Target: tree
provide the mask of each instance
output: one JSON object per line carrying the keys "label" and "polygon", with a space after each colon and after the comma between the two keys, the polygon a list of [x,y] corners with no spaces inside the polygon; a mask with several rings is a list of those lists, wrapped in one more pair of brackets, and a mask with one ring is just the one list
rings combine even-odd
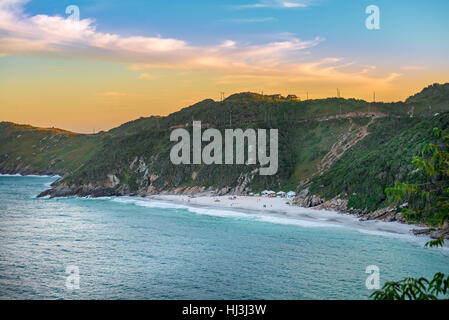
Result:
{"label": "tree", "polygon": [[423,277],[418,279],[412,278],[408,278],[395,282],[388,282],[384,285],[382,290],[376,291],[370,296],[376,300],[436,300],[444,296],[449,299],[449,277],[441,273],[436,273],[431,281]]}
{"label": "tree", "polygon": [[[418,184],[397,183],[392,187],[386,189],[387,196],[394,202],[398,203],[409,199],[414,196],[423,199],[425,204],[419,208],[413,209],[402,209],[402,213],[407,217],[411,219],[418,219],[422,218],[424,214],[430,215],[442,228],[449,219],[449,133],[438,128],[434,128],[434,134],[436,138],[436,143],[431,144],[427,144],[423,147],[422,156],[416,156],[412,161],[416,168],[424,173],[427,177],[426,182]],[[444,297],[449,299],[449,277],[441,273],[436,273],[431,281],[422,277],[417,279],[413,278],[408,278],[395,282],[387,282],[381,290],[376,291],[370,296],[376,300],[435,300]],[[425,243],[429,247],[437,247],[444,245],[444,237],[442,236]]]}

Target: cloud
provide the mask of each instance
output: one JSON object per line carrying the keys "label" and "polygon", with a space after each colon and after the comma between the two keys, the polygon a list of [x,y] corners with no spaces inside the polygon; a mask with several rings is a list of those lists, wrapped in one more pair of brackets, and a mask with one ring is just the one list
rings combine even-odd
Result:
{"label": "cloud", "polygon": [[25,15],[21,6],[26,2],[19,0],[2,0],[0,7],[0,48],[7,53],[16,54],[57,53],[74,53],[92,55],[98,54],[115,56],[115,57],[126,54],[139,56],[139,54],[152,55],[162,54],[175,51],[186,51],[190,50],[185,41],[170,38],[134,36],[130,37],[123,37],[117,34],[97,32],[93,19],[84,19],[77,22],[58,16],[39,15],[31,16]]}
{"label": "cloud", "polygon": [[98,32],[93,19],[83,19],[77,22],[58,16],[39,15],[29,16],[23,13],[22,6],[25,2],[20,0],[5,0],[0,7],[0,51],[11,54],[38,55],[51,55],[103,59],[116,61],[158,64],[162,66],[173,64],[191,66],[208,64],[221,61],[219,64],[223,64],[226,56],[230,54],[235,58],[239,55],[248,59],[249,55],[266,53],[279,55],[301,50],[315,46],[319,43],[319,39],[309,40],[293,39],[284,41],[268,43],[264,45],[239,45],[231,40],[217,46],[200,47],[191,45],[182,40],[170,38],[134,36],[124,37],[118,34]]}
{"label": "cloud", "polygon": [[179,57],[174,60],[132,64],[129,68],[131,70],[147,70],[160,68],[174,70],[196,70],[207,71],[230,72],[242,72],[247,71],[256,72],[276,68],[283,60],[288,59],[290,54],[297,54],[303,50],[314,47],[324,40],[318,37],[312,40],[305,41],[298,39],[293,39],[280,41],[259,45],[248,45],[242,46],[231,40],[227,40],[215,47],[205,48],[198,55]]}
{"label": "cloud", "polygon": [[304,8],[308,6],[306,3],[302,2],[291,1],[273,0],[264,0],[259,2],[250,4],[235,5],[233,8],[240,9],[245,9],[264,8]]}
{"label": "cloud", "polygon": [[402,70],[407,71],[417,71],[424,70],[427,68],[423,66],[408,65],[410,66],[405,66],[401,67]]}
{"label": "cloud", "polygon": [[289,8],[306,7],[308,6],[302,3],[288,2],[282,2],[282,6],[286,8]]}
{"label": "cloud", "polygon": [[[400,75],[391,73],[382,77],[372,76],[373,68],[360,67],[360,71],[348,71],[347,66],[356,67],[356,63],[339,58],[329,58],[312,61],[314,56],[308,55],[308,50],[314,48],[325,40],[319,36],[305,41],[291,34],[263,44],[241,43],[228,39],[216,45],[202,46],[195,46],[183,40],[163,37],[125,36],[116,33],[98,32],[93,19],[82,19],[77,23],[59,16],[37,15],[31,16],[23,13],[24,0],[1,0],[0,5],[0,52],[7,54],[18,54],[36,56],[49,56],[129,63],[128,69],[140,72],[139,79],[146,80],[155,77],[145,71],[157,69],[181,71],[204,71],[217,73],[223,79],[255,78],[264,79],[288,79],[288,81],[341,81],[357,83],[365,83],[372,82],[380,84],[392,81]],[[300,2],[264,1],[259,4],[267,6],[296,7],[302,6]],[[126,94],[115,92],[107,92],[99,95],[105,97],[118,97]]]}
{"label": "cloud", "polygon": [[152,80],[157,79],[157,77],[148,73],[142,73],[139,75],[139,79],[142,80]]}
{"label": "cloud", "polygon": [[347,69],[355,64],[352,62],[344,62],[339,58],[327,58],[316,61],[280,65],[275,68],[256,72],[243,72],[239,74],[231,74],[222,76],[218,79],[218,83],[223,84],[227,84],[241,82],[255,81],[262,78],[265,82],[270,82],[272,85],[285,83],[298,84],[329,84],[350,86],[354,85],[379,88],[387,86],[401,75],[397,73],[391,73],[384,76],[376,77],[367,75],[368,70],[375,70],[374,65],[369,68],[351,72],[345,69]]}

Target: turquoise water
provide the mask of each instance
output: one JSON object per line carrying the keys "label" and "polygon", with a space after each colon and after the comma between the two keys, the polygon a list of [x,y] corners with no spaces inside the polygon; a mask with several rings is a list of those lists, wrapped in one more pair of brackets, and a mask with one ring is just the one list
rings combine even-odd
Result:
{"label": "turquoise water", "polygon": [[[0,176],[0,298],[47,299],[366,299],[372,291],[365,287],[366,274],[364,269],[369,265],[378,265],[381,282],[412,276],[429,276],[438,271],[449,273],[449,259],[442,251],[423,248],[422,243],[363,233],[348,228],[318,227],[271,223],[252,219],[250,214],[203,208],[189,208],[185,206],[150,200],[125,198],[82,199],[78,198],[58,199],[36,199],[35,195],[56,179],[49,177],[32,177]],[[67,265],[78,265],[80,274],[80,289],[71,291],[65,287]]]}

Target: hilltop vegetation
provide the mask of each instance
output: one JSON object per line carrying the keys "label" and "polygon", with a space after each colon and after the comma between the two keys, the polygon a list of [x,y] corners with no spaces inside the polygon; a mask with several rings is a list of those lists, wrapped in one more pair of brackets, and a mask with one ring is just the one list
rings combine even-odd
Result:
{"label": "hilltop vegetation", "polygon": [[423,182],[424,176],[412,165],[411,160],[415,156],[420,154],[424,145],[431,142],[435,139],[433,135],[433,128],[437,127],[445,129],[449,127],[449,114],[445,113],[426,120],[419,119],[385,118],[379,119],[369,127],[370,134],[355,146],[322,175],[314,179],[311,187],[311,191],[328,199],[341,194],[349,200],[348,207],[361,208],[372,211],[389,204],[385,192],[386,188],[392,186],[396,182],[418,183]]}
{"label": "hilltop vegetation", "polygon": [[[257,192],[264,189],[300,191],[306,189],[323,201],[338,197],[349,201],[347,207],[371,212],[388,204],[384,189],[398,181],[416,182],[423,178],[409,165],[412,157],[418,154],[424,144],[432,141],[432,127],[446,128],[449,124],[449,84],[441,85],[432,85],[403,102],[391,103],[370,103],[363,100],[335,98],[301,101],[276,100],[271,97],[252,93],[235,94],[220,102],[208,99],[178,111],[166,117],[141,118],[124,124],[107,132],[90,135],[77,134],[57,129],[44,129],[9,123],[0,123],[0,173],[45,174],[57,173],[64,176],[46,193],[54,196],[67,195],[101,195],[148,194],[164,192],[190,193],[194,192],[237,193]],[[200,120],[205,127],[213,127],[222,131],[227,128],[245,128],[279,129],[279,170],[275,176],[261,176],[256,173],[257,165],[173,165],[170,161],[169,154],[172,144],[168,138],[172,129],[182,127],[191,130],[192,120]]]}
{"label": "hilltop vegetation", "polygon": [[75,170],[93,154],[101,141],[98,136],[86,135],[78,134],[59,129],[50,128],[46,129],[42,128],[38,128],[26,125],[20,125],[7,122],[2,122],[0,125],[0,172],[5,173],[38,174],[63,174],[70,171]]}

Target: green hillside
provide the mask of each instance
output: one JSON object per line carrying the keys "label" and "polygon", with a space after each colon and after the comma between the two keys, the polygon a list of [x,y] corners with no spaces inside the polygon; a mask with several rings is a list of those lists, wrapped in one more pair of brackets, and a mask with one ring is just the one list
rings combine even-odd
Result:
{"label": "green hillside", "polygon": [[432,129],[436,127],[443,129],[449,128],[449,113],[445,112],[437,116],[423,119],[389,118],[379,119],[369,127],[370,134],[356,145],[339,160],[328,170],[320,176],[315,178],[311,185],[311,191],[327,199],[340,195],[349,200],[348,207],[372,210],[388,205],[388,200],[385,193],[385,187],[391,187],[396,182],[419,183],[426,177],[411,164],[412,158],[416,155],[420,155],[424,145],[435,140]]}
{"label": "green hillside", "polygon": [[46,129],[42,128],[37,128],[26,125],[20,125],[7,122],[1,122],[0,127],[0,172],[5,173],[38,174],[63,174],[69,171],[75,170],[95,153],[98,146],[101,142],[100,136],[78,134],[63,130],[51,128]]}
{"label": "green hillside", "polygon": [[[432,127],[448,127],[449,117],[449,84],[442,85],[434,84],[403,102],[391,103],[370,103],[363,100],[335,98],[301,101],[276,100],[271,97],[253,93],[235,94],[220,102],[207,99],[165,117],[142,118],[124,124],[107,132],[90,135],[79,134],[57,129],[45,129],[3,122],[0,126],[0,173],[40,174],[60,174],[64,176],[46,193],[53,196],[72,195],[143,195],[164,192],[189,193],[208,191],[220,194],[257,192],[265,189],[301,191],[306,188],[324,201],[337,197],[349,200],[348,207],[368,211],[373,211],[388,204],[384,189],[398,181],[415,181],[421,179],[410,163],[413,156],[419,153],[424,144],[432,141]],[[173,144],[168,139],[173,128],[184,127],[191,132],[193,119],[201,121],[203,126],[216,128],[223,132],[227,128],[250,128],[279,129],[279,170],[275,176],[262,176],[256,173],[257,165],[173,165],[168,155]]]}

